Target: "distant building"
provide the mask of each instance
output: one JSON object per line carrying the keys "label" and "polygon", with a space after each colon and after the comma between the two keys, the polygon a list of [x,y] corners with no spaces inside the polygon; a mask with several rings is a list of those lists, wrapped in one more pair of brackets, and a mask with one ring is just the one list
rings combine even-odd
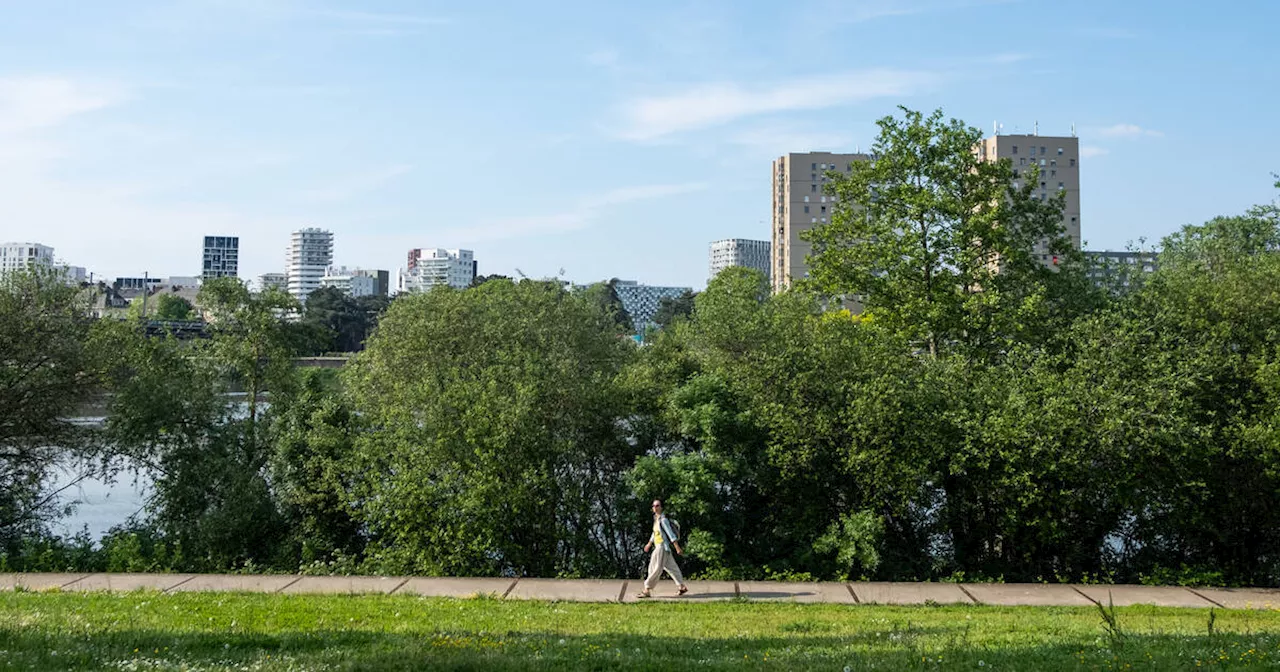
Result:
{"label": "distant building", "polygon": [[307,228],[292,232],[286,258],[287,292],[301,303],[305,303],[307,296],[321,286],[321,280],[332,263],[333,253],[333,232],[316,228]]}
{"label": "distant building", "polygon": [[808,277],[808,256],[812,250],[812,244],[801,238],[801,234],[815,227],[830,222],[835,209],[836,197],[827,195],[824,190],[831,172],[849,173],[854,162],[869,160],[867,154],[841,154],[826,152],[790,153],[776,159],[772,164],[771,247],[770,279],[775,292],[782,292],[795,281]]}
{"label": "distant building", "polygon": [[619,281],[613,286],[620,300],[631,319],[636,330],[640,332],[647,326],[654,324],[654,319],[663,298],[677,298],[688,292],[693,292],[691,287],[678,287],[642,285],[634,281]]}
{"label": "distant building", "polygon": [[420,292],[437,285],[447,285],[459,289],[469,287],[477,275],[477,263],[471,250],[454,249],[450,250],[435,248],[419,248],[410,250],[407,256],[407,267],[400,272],[398,290],[402,292]]}
{"label": "distant building", "polygon": [[22,242],[13,242],[0,245],[0,276],[10,272],[42,268],[51,269],[55,266],[54,255],[54,248],[36,243]]}
{"label": "distant building", "polygon": [[[1062,226],[1076,251],[1081,248],[1079,139],[1075,137],[1023,134],[1019,135],[996,135],[982,140],[977,147],[978,155],[990,162],[1008,158],[1013,168],[1014,188],[1019,189],[1027,185],[1035,169],[1039,169],[1038,184],[1030,184],[1032,197],[1045,202],[1062,192],[1065,196]],[[1048,249],[1046,241],[1039,241],[1034,251],[1039,260],[1047,266],[1056,266],[1056,261]]]}
{"label": "distant building", "polygon": [[259,291],[265,291],[272,288],[278,289],[282,291],[287,291],[287,277],[285,273],[273,272],[269,272],[260,275],[258,281]]}
{"label": "distant building", "polygon": [[1154,251],[1085,251],[1087,274],[1096,287],[1107,287],[1123,292],[1131,288],[1141,277],[1155,272],[1158,267],[1158,253]]}
{"label": "distant building", "polygon": [[736,239],[727,239],[711,242],[710,247],[710,277],[713,278],[726,268],[734,266],[739,266],[759,270],[768,278],[770,274],[770,256],[771,242],[762,240]]}
{"label": "distant building", "polygon": [[203,244],[202,278],[237,277],[238,273],[238,237],[230,236],[205,236]]}
{"label": "distant building", "polygon": [[68,283],[77,285],[86,283],[90,281],[90,276],[85,267],[68,265],[64,264],[60,264],[55,267],[62,271]]}
{"label": "distant building", "polygon": [[321,281],[321,286],[337,288],[350,297],[374,296],[387,296],[388,291],[389,272],[384,270],[349,269],[345,267],[331,267]]}

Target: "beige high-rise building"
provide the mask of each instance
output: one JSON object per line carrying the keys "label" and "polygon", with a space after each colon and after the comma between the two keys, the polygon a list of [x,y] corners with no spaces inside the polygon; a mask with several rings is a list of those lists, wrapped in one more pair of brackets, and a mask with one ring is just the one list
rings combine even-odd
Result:
{"label": "beige high-rise building", "polygon": [[[1079,154],[1079,142],[1077,137],[1025,135],[997,135],[984,139],[978,146],[979,156],[991,162],[1004,158],[1011,160],[1016,187],[1024,186],[1037,166],[1040,170],[1038,184],[1033,184],[1033,197],[1046,201],[1061,191],[1067,192],[1063,216],[1063,226],[1075,249],[1081,249]],[[1057,262],[1048,251],[1047,246],[1043,243],[1037,246],[1035,252],[1046,265],[1053,265]]]}
{"label": "beige high-rise building", "polygon": [[[848,173],[851,162],[869,160],[868,154],[788,153],[772,163],[772,246],[771,277],[774,292],[779,292],[791,285],[793,280],[807,277],[807,258],[813,245],[800,239],[800,233],[830,220],[835,199],[824,192],[828,171]],[[1077,250],[1081,247],[1079,158],[1079,138],[1032,135],[997,135],[981,141],[975,151],[986,160],[1010,159],[1015,173],[1015,185],[1021,186],[1030,178],[1034,167],[1040,167],[1039,184],[1033,185],[1033,195],[1045,201],[1060,190],[1067,192],[1063,217],[1064,229]],[[1034,252],[1047,266],[1057,262],[1042,243]]]}
{"label": "beige high-rise building", "polygon": [[823,188],[828,181],[826,174],[832,171],[848,174],[852,162],[869,159],[866,154],[842,154],[822,152],[788,153],[772,163],[772,208],[771,245],[772,257],[770,275],[774,292],[781,292],[796,280],[807,277],[807,257],[812,249],[811,243],[800,239],[800,233],[820,224],[829,222],[834,209],[835,197],[827,195]]}

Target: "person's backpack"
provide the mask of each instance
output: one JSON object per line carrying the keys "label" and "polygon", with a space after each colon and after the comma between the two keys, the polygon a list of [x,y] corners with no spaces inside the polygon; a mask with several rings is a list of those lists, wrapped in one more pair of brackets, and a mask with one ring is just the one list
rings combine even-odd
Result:
{"label": "person's backpack", "polygon": [[677,520],[669,517],[668,516],[667,520],[670,525],[672,531],[675,535],[675,542],[683,539],[681,530],[680,525]]}

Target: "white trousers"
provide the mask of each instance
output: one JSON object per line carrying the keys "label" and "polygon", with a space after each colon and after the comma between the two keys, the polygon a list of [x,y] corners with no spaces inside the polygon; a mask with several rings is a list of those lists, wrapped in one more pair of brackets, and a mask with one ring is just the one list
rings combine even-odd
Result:
{"label": "white trousers", "polygon": [[664,570],[672,577],[678,586],[684,586],[682,574],[675,560],[673,551],[664,550],[663,545],[656,545],[651,554],[648,571],[648,575],[643,585],[646,591],[651,590],[655,584],[659,581]]}

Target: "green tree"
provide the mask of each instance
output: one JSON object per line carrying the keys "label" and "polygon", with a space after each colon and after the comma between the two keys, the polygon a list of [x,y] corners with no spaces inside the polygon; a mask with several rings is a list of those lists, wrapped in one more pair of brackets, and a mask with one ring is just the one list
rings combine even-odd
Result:
{"label": "green tree", "polygon": [[688,319],[693,312],[696,293],[687,291],[677,297],[664,297],[660,300],[658,308],[652,320],[661,328],[667,328],[677,319]]}
{"label": "green tree", "polygon": [[160,294],[156,299],[156,310],[154,314],[155,319],[166,321],[182,321],[195,319],[196,314],[195,307],[185,298],[171,294]]}
{"label": "green tree", "polygon": [[611,315],[596,302],[567,292],[554,283],[492,281],[464,292],[444,287],[394,301],[367,347],[342,372],[355,407],[370,429],[358,434],[355,494],[360,519],[370,531],[370,558],[391,569],[436,574],[619,575],[631,570],[636,531],[621,523],[626,489],[620,474],[634,461],[634,450],[624,439],[622,425],[627,413],[614,379],[633,353]]}
{"label": "green tree", "polygon": [[351,494],[356,473],[352,463],[358,419],[346,403],[340,387],[327,370],[310,369],[300,372],[301,381],[288,397],[273,397],[273,404],[280,408],[273,427],[274,449],[271,460],[271,480],[275,495],[291,530],[290,554],[305,564],[354,558],[362,553],[365,542],[360,523],[354,518]]}
{"label": "green tree", "polygon": [[[1065,234],[1061,223],[1064,194],[1042,201],[1031,195],[1037,172],[1024,175],[1025,185],[1017,189],[1012,165],[1007,160],[987,161],[975,152],[981,133],[957,120],[944,121],[940,110],[928,116],[902,107],[902,116],[881,118],[870,161],[854,162],[848,175],[832,173],[828,192],[837,199],[831,222],[807,233],[815,248],[809,260],[812,285],[827,296],[855,298],[875,320],[908,335],[933,357],[959,347],[971,356],[996,357],[1018,341],[1055,332],[1079,313],[1072,305],[1091,296],[1081,257]],[[1040,242],[1059,262],[1055,270],[1045,266],[1035,252]]]}
{"label": "green tree", "polygon": [[282,320],[285,316],[297,312],[298,304],[292,297],[275,288],[256,294],[251,293],[246,285],[236,278],[218,278],[207,281],[200,290],[200,301],[210,315],[211,353],[229,375],[245,390],[248,416],[247,438],[256,448],[258,441],[257,423],[261,397],[267,391],[283,391],[293,382],[290,339]]}
{"label": "green tree", "polygon": [[56,514],[57,493],[49,492],[48,482],[56,466],[76,463],[82,476],[100,472],[85,460],[96,455],[91,435],[70,421],[101,389],[99,374],[102,357],[110,354],[96,350],[90,343],[96,330],[87,315],[88,302],[80,288],[67,286],[55,273],[38,271],[10,273],[0,277],[0,549],[9,547],[25,535],[42,533],[44,523]]}
{"label": "green tree", "polygon": [[817,298],[799,291],[771,298],[764,275],[747,269],[728,269],[717,276],[696,300],[693,319],[663,332],[627,378],[640,397],[656,400],[641,408],[658,422],[641,435],[649,452],[628,475],[638,497],[664,496],[689,532],[690,550],[712,575],[758,578],[769,572],[795,572],[834,577],[877,570],[908,575],[929,564],[923,526],[914,510],[927,471],[919,456],[928,454],[934,426],[913,421],[933,409],[916,360],[901,340],[844,311],[824,313]]}

